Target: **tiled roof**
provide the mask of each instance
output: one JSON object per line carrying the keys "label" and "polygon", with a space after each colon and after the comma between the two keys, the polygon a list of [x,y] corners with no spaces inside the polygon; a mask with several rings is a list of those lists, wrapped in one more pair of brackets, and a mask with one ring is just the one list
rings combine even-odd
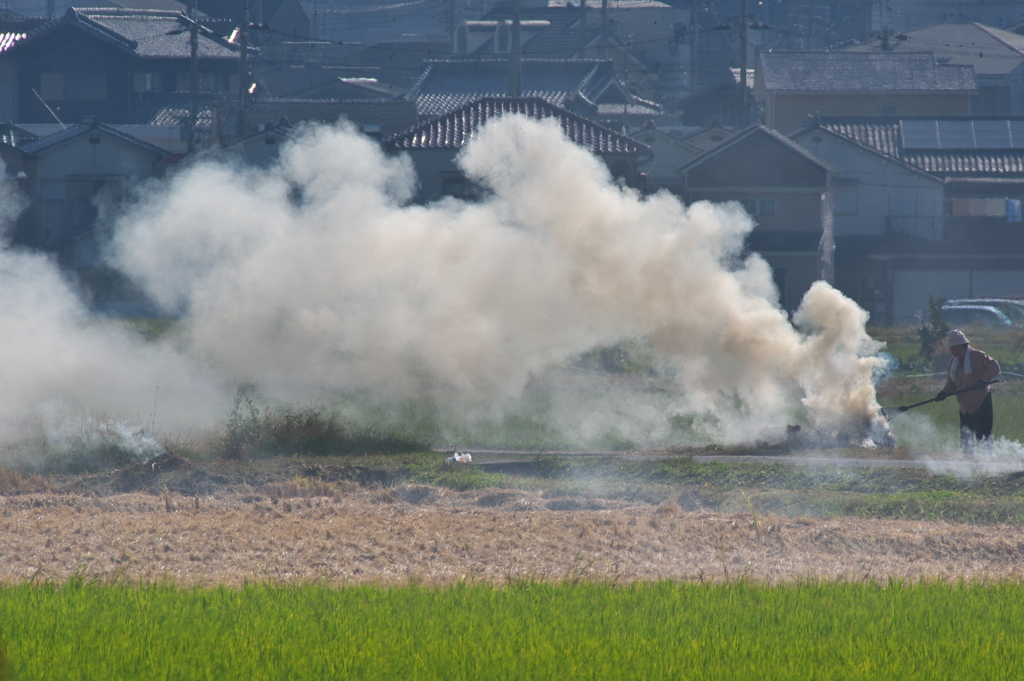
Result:
{"label": "tiled roof", "polygon": [[938,63],[931,52],[860,52],[774,51],[761,53],[758,68],[768,91],[807,92],[873,92],[877,91],[898,92],[974,92],[977,88],[973,67]]}
{"label": "tiled roof", "polygon": [[503,97],[489,97],[480,99],[411,129],[385,139],[382,144],[385,148],[395,150],[422,149],[459,149],[468,143],[487,120],[509,114],[521,114],[535,119],[558,118],[564,133],[571,141],[597,154],[618,153],[651,153],[648,147],[627,136],[600,125],[538,97],[507,98]]}
{"label": "tiled roof", "polygon": [[[162,10],[98,9],[70,9],[69,13],[83,25],[123,41],[138,56],[148,58],[190,58],[190,23],[182,13]],[[199,59],[221,58],[237,60],[237,51],[228,42],[202,26],[198,34],[198,55]]]}
{"label": "tiled roof", "polygon": [[[1018,68],[1024,61],[1024,36],[1004,30],[976,23],[941,23],[904,32],[890,37],[888,51],[931,51],[940,59],[948,59],[949,63],[973,66],[977,75],[1006,75]],[[877,39],[867,43],[844,48],[843,51],[883,51],[881,40]]]}
{"label": "tiled roof", "polygon": [[688,171],[710,162],[714,162],[715,158],[737,145],[754,136],[763,136],[771,139],[792,153],[802,157],[811,164],[829,170],[833,169],[829,163],[815,156],[806,149],[787,137],[772,129],[759,124],[754,124],[703,153],[677,169],[679,173]]}
{"label": "tiled roof", "polygon": [[[510,62],[506,59],[431,61],[413,85],[403,94],[403,98],[415,101],[421,116],[436,116],[464,105],[482,97],[502,97],[508,94]],[[601,103],[602,97],[609,88],[619,89],[611,62],[602,60],[544,60],[522,59],[522,96],[527,97],[538,97],[558,106],[564,106],[579,97],[595,103]]]}
{"label": "tiled roof", "polygon": [[146,141],[125,133],[111,126],[102,123],[94,119],[91,123],[84,123],[80,125],[69,126],[64,130],[23,145],[21,149],[25,154],[32,155],[38,154],[82,136],[93,134],[98,131],[106,135],[120,140],[149,151],[160,156],[170,156],[169,152]]}
{"label": "tiled roof", "polygon": [[[980,116],[829,117],[821,116],[813,119],[808,127],[812,129],[817,127],[885,156],[898,161],[918,171],[942,178],[991,178],[1024,176],[1024,149],[1010,148],[988,149],[909,149],[904,147],[900,121],[969,121],[973,120],[1006,121],[1008,117]],[[1024,121],[1024,117],[1013,117],[1008,120]]]}
{"label": "tiled roof", "polygon": [[[186,93],[168,93],[166,94],[153,96],[149,103],[135,118],[132,123],[136,124],[166,126],[177,126],[186,123],[190,114],[191,105],[190,96]],[[211,94],[199,95],[197,100],[196,127],[200,130],[210,130],[213,118],[214,98]]]}
{"label": "tiled roof", "polygon": [[[14,47],[18,49],[31,44],[38,38],[48,35],[62,26],[72,24],[121,49],[142,58],[175,59],[190,59],[190,41],[189,22],[183,13],[174,11],[112,8],[70,8],[61,19],[49,21],[28,33],[26,39],[18,41]],[[198,55],[200,59],[226,59],[237,60],[237,50],[228,42],[205,27],[201,26],[198,32]]]}

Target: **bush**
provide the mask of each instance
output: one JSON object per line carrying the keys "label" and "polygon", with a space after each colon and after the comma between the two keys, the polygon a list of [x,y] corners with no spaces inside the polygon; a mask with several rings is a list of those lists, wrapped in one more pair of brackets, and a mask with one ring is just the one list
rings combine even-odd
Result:
{"label": "bush", "polygon": [[313,455],[329,456],[334,455],[388,454],[421,451],[429,448],[429,444],[370,426],[358,426],[347,421],[337,414],[320,408],[308,408],[297,411],[285,410],[277,412],[259,408],[249,389],[240,389],[228,421],[227,430],[220,453],[223,457],[231,459],[246,459],[256,454]]}
{"label": "bush", "polygon": [[942,317],[941,308],[946,303],[946,299],[941,297],[937,298],[929,295],[929,311],[927,323],[919,329],[918,334],[921,340],[920,353],[923,359],[934,364],[937,349],[941,348],[950,329]]}

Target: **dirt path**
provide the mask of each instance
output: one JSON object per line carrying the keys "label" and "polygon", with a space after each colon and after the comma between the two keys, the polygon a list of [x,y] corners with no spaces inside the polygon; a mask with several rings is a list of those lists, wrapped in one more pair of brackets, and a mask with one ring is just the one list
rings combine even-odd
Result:
{"label": "dirt path", "polygon": [[656,507],[646,504],[545,497],[536,493],[495,489],[461,493],[429,487],[403,486],[387,489],[327,484],[289,489],[282,485],[268,493],[188,497],[169,493],[162,496],[136,492],[106,496],[49,493],[0,496],[0,581],[63,579],[77,572],[105,579],[158,580],[169,578],[182,584],[239,584],[243,580],[328,580],[334,583],[403,583],[413,579],[432,584],[475,578],[500,583],[511,578],[570,579],[577,578],[715,580],[743,578],[776,582],[809,578],[860,580],[866,578],[1020,579],[1024,571],[1024,528],[1013,526],[969,526],[944,523],[849,519],[829,520],[684,511],[672,501]]}

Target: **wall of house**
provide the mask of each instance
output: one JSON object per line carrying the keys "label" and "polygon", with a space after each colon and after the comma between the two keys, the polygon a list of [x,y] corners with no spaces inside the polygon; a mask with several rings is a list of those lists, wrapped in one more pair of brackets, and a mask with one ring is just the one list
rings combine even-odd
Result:
{"label": "wall of house", "polygon": [[943,235],[943,186],[941,182],[884,159],[877,155],[819,131],[804,131],[791,138],[811,153],[839,169],[836,184],[834,215],[834,235],[838,238],[853,236],[883,236],[889,229],[932,241],[941,240]]}
{"label": "wall of house", "polygon": [[34,157],[26,167],[28,178],[27,189],[31,203],[29,221],[21,238],[29,245],[49,250],[57,249],[67,237],[90,226],[97,216],[98,204],[105,202],[115,204],[122,199],[129,183],[139,178],[150,177],[160,169],[155,165],[159,158],[156,154],[101,134],[81,136],[68,143],[45,151]]}
{"label": "wall of house", "polygon": [[132,83],[127,56],[122,52],[100,45],[95,41],[85,42],[81,36],[67,29],[57,31],[41,39],[19,54],[22,66],[19,71],[15,122],[34,123],[51,123],[57,120],[65,124],[78,124],[85,115],[98,115],[104,122],[121,123],[130,121]]}
{"label": "wall of house", "polygon": [[902,94],[880,95],[865,93],[842,95],[814,94],[769,94],[762,103],[765,108],[765,125],[784,134],[789,134],[799,129],[808,116],[818,113],[825,115],[934,115],[953,114],[964,115],[969,113],[969,94]]}

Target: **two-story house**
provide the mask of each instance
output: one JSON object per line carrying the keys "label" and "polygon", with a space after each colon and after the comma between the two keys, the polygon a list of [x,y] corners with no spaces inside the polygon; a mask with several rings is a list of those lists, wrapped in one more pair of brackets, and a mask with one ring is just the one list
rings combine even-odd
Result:
{"label": "two-story house", "polygon": [[1024,293],[1024,233],[1019,210],[1024,197],[1024,117],[958,116],[875,117],[820,117],[809,118],[806,125],[791,136],[795,143],[837,168],[834,219],[837,287],[871,313],[873,324],[914,322],[927,309],[928,295],[952,298],[1013,295]]}
{"label": "two-story house", "polygon": [[833,199],[833,168],[787,138],[763,126],[750,127],[677,169],[681,182],[681,196],[687,204],[703,200],[719,203],[734,201],[740,202],[757,224],[748,237],[747,248],[760,254],[772,268],[781,306],[790,312],[795,309],[810,286],[817,280],[833,281],[833,248],[831,208]]}
{"label": "two-story house", "polygon": [[[141,113],[165,99],[191,95],[191,32],[193,24],[184,14],[161,10],[71,9],[61,19],[48,22],[0,53],[0,72],[8,76],[0,81],[0,118],[19,123],[76,123],[86,116],[97,116],[107,123],[134,123]],[[238,47],[202,26],[196,26],[196,92],[207,95],[238,93],[240,64]]]}

